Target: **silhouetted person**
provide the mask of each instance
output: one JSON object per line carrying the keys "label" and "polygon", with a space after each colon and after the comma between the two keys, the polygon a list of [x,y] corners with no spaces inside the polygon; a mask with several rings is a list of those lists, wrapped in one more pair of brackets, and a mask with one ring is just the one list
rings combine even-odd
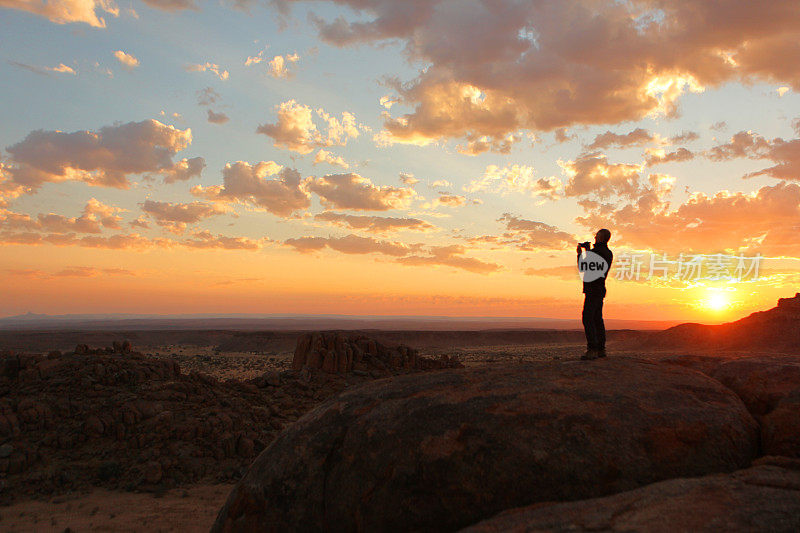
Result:
{"label": "silhouetted person", "polygon": [[[602,313],[603,303],[606,292],[605,282],[613,259],[613,254],[607,244],[611,237],[611,232],[607,229],[601,229],[596,233],[594,246],[590,250],[603,258],[607,264],[605,275],[593,281],[583,283],[583,292],[585,296],[582,317],[583,324],[587,341],[587,351],[580,359],[589,360],[606,356],[605,348],[606,334]],[[577,249],[578,258],[580,262],[581,248],[580,244]]]}

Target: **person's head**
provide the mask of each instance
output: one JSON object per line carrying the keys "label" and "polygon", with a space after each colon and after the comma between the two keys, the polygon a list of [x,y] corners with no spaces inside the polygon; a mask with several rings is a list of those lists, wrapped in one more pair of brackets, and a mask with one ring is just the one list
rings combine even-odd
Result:
{"label": "person's head", "polygon": [[607,244],[610,240],[611,236],[611,232],[607,229],[603,228],[605,229],[601,229],[596,233],[595,240],[596,243],[600,243]]}

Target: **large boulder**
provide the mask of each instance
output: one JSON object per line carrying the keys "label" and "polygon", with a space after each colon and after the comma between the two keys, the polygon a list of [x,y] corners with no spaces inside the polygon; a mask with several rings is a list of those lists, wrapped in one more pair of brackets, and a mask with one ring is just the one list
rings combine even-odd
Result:
{"label": "large boulder", "polygon": [[780,400],[775,409],[763,417],[761,422],[762,444],[763,452],[772,455],[782,455],[792,457],[800,457],[800,387]]}
{"label": "large boulder", "polygon": [[750,357],[727,362],[719,366],[711,375],[738,394],[750,411],[761,424],[762,451],[766,454],[800,457],[800,356],[772,356],[770,357]]}
{"label": "large boulder", "polygon": [[691,479],[673,479],[611,496],[582,501],[513,509],[466,529],[461,533],[473,533],[555,531],[586,532],[591,531],[692,531],[696,532],[745,531],[800,532],[800,462],[769,464],[769,459],[757,466],[729,474],[720,474]]}
{"label": "large boulder", "polygon": [[456,530],[507,509],[537,502],[584,499],[616,493],[668,478],[732,471],[749,465],[758,450],[758,426],[735,394],[710,378],[692,370],[630,358],[616,358],[591,362],[569,361],[443,371],[384,379],[348,392],[317,407],[282,433],[256,460],[220,512],[213,531],[343,531]]}
{"label": "large boulder", "polygon": [[775,408],[781,399],[800,388],[800,356],[767,356],[765,357],[749,357],[729,361],[719,366],[711,375],[726,386],[738,394],[750,411],[755,415],[759,416],[767,414]]}

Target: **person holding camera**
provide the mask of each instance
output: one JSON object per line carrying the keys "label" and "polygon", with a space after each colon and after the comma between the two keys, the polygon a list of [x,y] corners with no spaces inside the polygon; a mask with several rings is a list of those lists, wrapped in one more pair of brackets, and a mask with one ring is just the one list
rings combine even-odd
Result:
{"label": "person holding camera", "polygon": [[590,246],[589,242],[581,243],[577,245],[578,262],[579,270],[581,266],[581,252],[583,248],[600,256],[605,262],[605,274],[592,281],[583,281],[584,304],[582,315],[582,320],[587,341],[587,351],[580,359],[585,360],[592,360],[606,356],[605,346],[606,338],[606,333],[602,314],[603,302],[606,295],[606,288],[605,283],[614,256],[608,246],[612,233],[607,229],[601,229],[596,233],[594,246]]}

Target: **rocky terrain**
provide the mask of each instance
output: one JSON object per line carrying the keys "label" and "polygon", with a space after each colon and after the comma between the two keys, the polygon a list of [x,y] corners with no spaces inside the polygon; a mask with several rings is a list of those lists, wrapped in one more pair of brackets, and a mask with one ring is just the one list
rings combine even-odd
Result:
{"label": "rocky terrain", "polygon": [[[742,358],[713,362],[697,358],[655,361],[629,357],[614,357],[588,363],[574,360],[472,368],[390,378],[351,389],[313,409],[285,431],[256,459],[221,510],[213,531],[407,531],[452,531],[474,525],[477,531],[639,529],[672,532],[669,526],[704,531],[735,530],[796,531],[800,526],[800,450],[797,399],[800,394],[800,357]],[[662,511],[668,521],[656,521]]]}
{"label": "rocky terrain", "polygon": [[[24,495],[51,494],[92,487],[115,489],[162,491],[168,488],[205,481],[224,481],[238,478],[254,457],[272,441],[279,431],[313,406],[350,386],[397,373],[439,366],[454,366],[457,362],[415,358],[415,364],[395,365],[393,356],[400,352],[365,337],[358,337],[368,345],[351,367],[320,370],[314,366],[300,365],[294,370],[266,372],[250,380],[223,380],[198,372],[184,373],[173,359],[146,356],[132,350],[130,342],[115,342],[109,348],[93,348],[81,343],[71,353],[51,352],[47,356],[6,353],[0,357],[0,499],[5,503]],[[319,339],[347,339],[341,335],[323,333]],[[405,354],[411,353],[407,347],[399,347]]]}

